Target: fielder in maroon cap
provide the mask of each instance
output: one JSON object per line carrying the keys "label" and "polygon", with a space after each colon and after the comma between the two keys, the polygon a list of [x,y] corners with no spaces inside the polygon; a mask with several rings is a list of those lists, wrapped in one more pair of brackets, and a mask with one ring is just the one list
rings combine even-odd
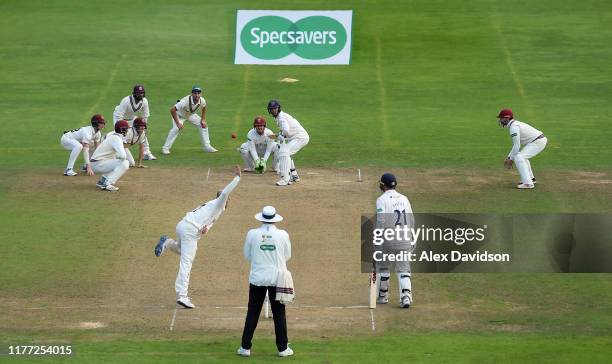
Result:
{"label": "fielder in maroon cap", "polygon": [[532,189],[535,187],[536,179],[533,174],[530,162],[529,160],[541,152],[545,147],[547,143],[547,139],[541,131],[526,123],[514,119],[514,115],[512,109],[504,108],[498,114],[498,121],[501,126],[508,129],[513,143],[512,148],[503,165],[510,169],[514,163],[515,163],[521,179],[520,183],[516,186],[520,189]]}

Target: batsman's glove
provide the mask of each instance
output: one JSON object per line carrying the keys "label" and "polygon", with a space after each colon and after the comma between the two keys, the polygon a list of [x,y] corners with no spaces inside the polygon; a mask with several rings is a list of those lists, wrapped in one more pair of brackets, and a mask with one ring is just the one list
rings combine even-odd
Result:
{"label": "batsman's glove", "polygon": [[254,169],[255,173],[259,174],[263,174],[265,172],[266,168],[266,164],[264,160],[262,159],[258,159],[257,161]]}

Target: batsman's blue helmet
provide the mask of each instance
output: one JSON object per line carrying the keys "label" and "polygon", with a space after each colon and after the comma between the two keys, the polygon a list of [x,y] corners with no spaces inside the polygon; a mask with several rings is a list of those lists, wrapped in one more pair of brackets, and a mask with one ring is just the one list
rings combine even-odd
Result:
{"label": "batsman's blue helmet", "polygon": [[396,177],[393,174],[389,173],[385,173],[381,176],[380,183],[379,181],[381,189],[383,186],[394,189],[396,187],[397,183]]}
{"label": "batsman's blue helmet", "polygon": [[271,109],[279,107],[278,108],[280,112],[281,109],[281,104],[276,100],[269,100],[267,108],[270,113],[270,111]]}

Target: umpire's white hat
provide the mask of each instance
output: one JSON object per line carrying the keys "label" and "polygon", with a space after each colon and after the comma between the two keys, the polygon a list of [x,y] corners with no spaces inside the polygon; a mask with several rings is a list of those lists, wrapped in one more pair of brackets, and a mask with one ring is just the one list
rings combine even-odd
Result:
{"label": "umpire's white hat", "polygon": [[274,223],[279,222],[283,220],[282,216],[276,213],[276,209],[272,206],[265,206],[260,213],[256,214],[255,217],[256,220],[267,223]]}

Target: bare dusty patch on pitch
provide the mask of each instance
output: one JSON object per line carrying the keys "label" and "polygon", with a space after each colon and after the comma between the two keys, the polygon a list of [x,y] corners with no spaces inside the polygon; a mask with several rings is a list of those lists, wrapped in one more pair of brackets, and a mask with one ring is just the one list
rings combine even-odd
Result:
{"label": "bare dusty patch on pitch", "polygon": [[98,329],[106,327],[106,324],[105,324],[101,322],[81,322],[78,324],[78,328],[83,329],[88,329],[86,330],[94,329]]}
{"label": "bare dusty patch on pitch", "polygon": [[[290,333],[310,336],[371,331],[370,313],[367,307],[367,275],[360,273],[360,214],[374,212],[374,202],[378,195],[378,178],[387,169],[361,168],[362,183],[357,182],[358,169],[305,168],[301,170],[302,182],[283,188],[273,186],[278,177],[273,174],[260,175],[246,174],[230,199],[228,208],[210,232],[201,239],[191,277],[190,295],[197,308],[193,310],[178,309],[175,303],[174,282],[178,268],[178,256],[169,251],[157,259],[152,251],[160,235],[175,236],[175,227],[186,212],[215,197],[215,193],[232,179],[231,168],[192,168],[158,168],[152,161],[147,169],[130,169],[118,185],[121,189],[116,193],[102,192],[95,187],[96,177],[64,177],[57,173],[25,174],[9,193],[55,193],[66,190],[81,193],[97,203],[115,204],[123,217],[121,226],[113,226],[121,243],[119,251],[109,253],[108,271],[100,272],[98,297],[41,297],[37,299],[0,297],[0,305],[6,308],[0,318],[6,327],[22,329],[88,329],[79,325],[88,322],[99,322],[105,325],[94,330],[118,332],[169,332],[174,321],[172,333],[227,331],[238,334],[242,328],[248,297],[248,280],[249,266],[242,256],[242,247],[246,231],[259,225],[252,217],[265,205],[274,205],[285,220],[278,225],[290,233],[293,245],[293,256],[288,267],[293,271],[297,296],[296,304],[287,306]],[[585,179],[603,181],[612,179],[609,173],[542,171],[538,176],[540,182],[535,191],[515,191],[514,185],[517,180],[516,171],[432,169],[392,169],[400,182],[400,191],[409,195],[417,212],[428,200],[440,201],[436,206],[446,206],[447,201],[467,201],[479,211],[493,211],[497,207],[484,204],[480,200],[482,193],[498,193],[503,200],[512,192],[529,199],[531,193],[558,191],[566,194],[597,193],[604,201],[612,199],[612,187],[606,183],[583,183]],[[409,310],[399,309],[397,301],[396,281],[393,277],[391,303],[374,310],[377,330],[393,329],[522,331],[530,328],[488,322],[481,313],[492,311],[485,298],[464,304],[453,301],[434,283],[446,281],[446,275],[417,275],[413,278],[415,303]],[[272,320],[261,319],[259,333],[273,334]],[[520,304],[511,302],[502,309],[513,312],[527,310]]]}

